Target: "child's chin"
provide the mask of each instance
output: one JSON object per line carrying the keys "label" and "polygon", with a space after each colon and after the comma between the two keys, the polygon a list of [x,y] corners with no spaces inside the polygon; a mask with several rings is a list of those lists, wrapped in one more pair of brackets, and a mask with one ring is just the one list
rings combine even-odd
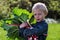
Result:
{"label": "child's chin", "polygon": [[37,22],[40,22],[42,20],[37,20]]}

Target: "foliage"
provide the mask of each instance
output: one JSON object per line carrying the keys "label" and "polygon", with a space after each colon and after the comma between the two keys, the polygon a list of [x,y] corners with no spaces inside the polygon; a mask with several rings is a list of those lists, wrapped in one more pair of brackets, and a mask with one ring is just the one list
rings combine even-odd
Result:
{"label": "foliage", "polygon": [[[18,27],[20,24],[24,22],[29,22],[30,24],[34,22],[34,17],[33,16],[32,13],[30,13],[26,10],[25,9],[18,9],[18,8],[16,8],[12,10],[12,15],[14,16],[12,18],[10,17],[10,18],[7,18],[7,19],[5,18],[5,19],[3,19],[4,20],[4,23],[3,23],[2,28],[4,28],[4,30],[6,30],[8,32],[7,35],[10,38],[14,39],[17,38],[20,39],[20,37],[19,37],[19,27]],[[8,24],[16,24],[17,26],[12,26],[10,25],[10,26]],[[7,24],[7,23],[9,23]]]}
{"label": "foliage", "polygon": [[7,35],[6,37],[7,33],[4,29],[0,27],[0,40],[7,40]]}
{"label": "foliage", "polygon": [[[14,18],[16,19],[16,17],[21,19],[19,20],[22,22],[27,22],[29,19],[29,21],[31,24],[34,20],[34,18],[32,13],[28,13],[30,12],[24,9],[14,8],[16,9],[12,9],[14,10],[12,11],[15,16]],[[31,19],[32,21],[30,21]],[[32,19],[33,19],[33,20],[32,20]]]}
{"label": "foliage", "polygon": [[55,10],[59,12],[60,10],[60,5],[59,7],[60,3],[59,4],[60,1],[57,1],[51,0],[49,5],[49,9],[52,10],[54,10],[55,12]]}
{"label": "foliage", "polygon": [[[29,10],[31,12],[32,7],[34,4],[34,3],[38,2],[42,2],[46,4],[48,8],[49,11],[53,10],[51,11],[53,12],[51,12],[54,16],[56,13],[54,15],[55,10],[56,11],[59,16],[60,14],[60,5],[59,7],[60,3],[59,4],[60,0],[42,0],[44,1],[40,0],[7,0],[3,1],[5,0],[0,0],[0,19],[7,18],[9,18],[11,14],[12,8],[13,10],[16,6],[17,7]],[[19,10],[19,9],[18,8],[18,10]],[[49,12],[49,14],[50,14],[50,13]],[[3,15],[3,16],[2,17],[2,15]],[[48,15],[48,17],[49,17],[49,16]],[[57,17],[57,16],[56,15],[56,17]]]}

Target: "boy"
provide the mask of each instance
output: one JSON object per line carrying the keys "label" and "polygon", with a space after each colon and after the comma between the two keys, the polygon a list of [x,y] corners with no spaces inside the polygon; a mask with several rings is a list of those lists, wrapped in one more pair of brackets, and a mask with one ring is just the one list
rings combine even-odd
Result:
{"label": "boy", "polygon": [[48,25],[45,21],[44,18],[47,16],[48,12],[46,5],[43,3],[38,3],[34,4],[34,6],[32,8],[32,12],[34,16],[35,20],[36,18],[37,23],[32,25],[31,26],[30,28],[26,28],[25,30],[25,28],[27,25],[27,23],[22,23],[20,26],[20,27],[19,31],[20,29],[19,33],[20,31],[20,36],[22,36],[26,38],[26,40],[28,40],[27,37],[30,36],[34,35],[38,36],[38,40],[46,40],[46,38],[45,34],[47,34],[48,29]]}

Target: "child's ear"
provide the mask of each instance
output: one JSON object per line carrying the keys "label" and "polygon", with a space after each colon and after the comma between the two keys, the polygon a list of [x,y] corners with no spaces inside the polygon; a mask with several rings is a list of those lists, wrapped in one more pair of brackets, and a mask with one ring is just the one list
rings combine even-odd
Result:
{"label": "child's ear", "polygon": [[47,12],[45,15],[45,18],[48,14]]}

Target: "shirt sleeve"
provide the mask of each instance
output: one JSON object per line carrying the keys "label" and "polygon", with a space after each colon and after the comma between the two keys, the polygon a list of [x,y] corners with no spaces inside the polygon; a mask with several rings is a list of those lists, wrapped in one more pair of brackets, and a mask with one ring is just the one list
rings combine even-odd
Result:
{"label": "shirt sleeve", "polygon": [[26,28],[19,28],[19,36],[24,37],[23,34],[23,33],[25,29]]}
{"label": "shirt sleeve", "polygon": [[44,25],[34,26],[34,28],[32,29],[25,29],[23,33],[23,34],[25,37],[34,35],[38,35],[42,34],[47,31],[48,27],[48,24],[45,23]]}

